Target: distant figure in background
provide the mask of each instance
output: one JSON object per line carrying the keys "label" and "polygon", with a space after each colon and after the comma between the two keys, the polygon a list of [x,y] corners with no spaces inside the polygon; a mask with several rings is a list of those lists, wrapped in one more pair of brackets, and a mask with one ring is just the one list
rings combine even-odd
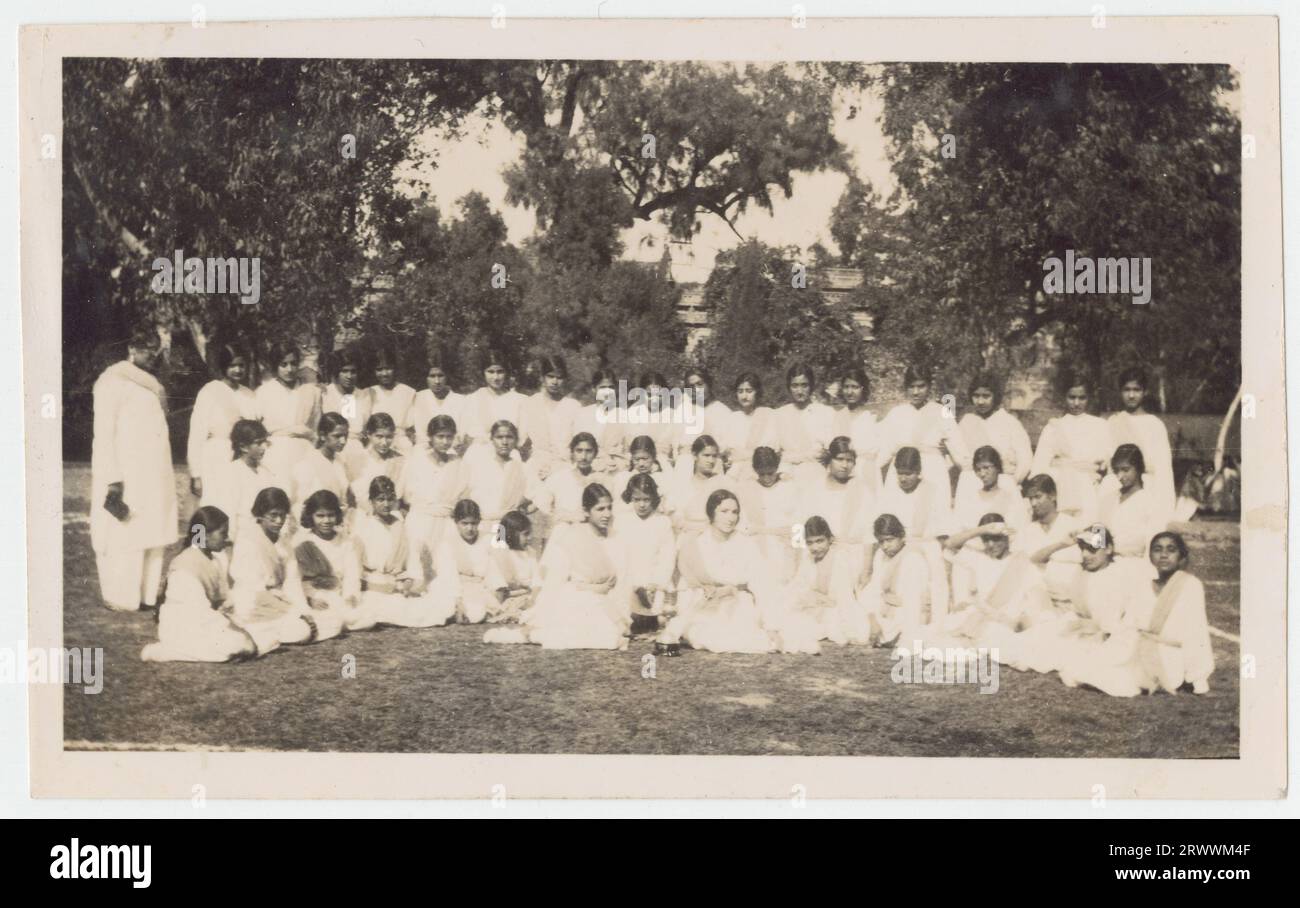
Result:
{"label": "distant figure in background", "polygon": [[165,407],[165,390],[150,372],[159,353],[159,338],[152,327],[141,326],[134,330],[128,343],[127,359],[105,369],[93,386],[93,427],[90,531],[104,603],[111,609],[129,611],[156,604],[161,580],[164,548],[176,541],[178,525],[177,499]]}
{"label": "distant figure in background", "polygon": [[257,418],[255,394],[246,384],[249,363],[246,354],[232,346],[224,345],[217,349],[215,358],[219,377],[205,384],[198,394],[191,412],[187,450],[187,461],[191,492],[198,500],[204,497],[204,478],[214,478],[230,460],[230,432],[236,420]]}
{"label": "distant figure in background", "polygon": [[1146,411],[1144,405],[1147,394],[1148,382],[1145,371],[1131,367],[1120,374],[1120,390],[1124,411],[1110,415],[1108,422],[1113,445],[1135,444],[1140,450],[1147,469],[1143,484],[1159,509],[1166,514],[1172,514],[1175,506],[1175,495],[1172,456],[1167,428],[1159,417]]}

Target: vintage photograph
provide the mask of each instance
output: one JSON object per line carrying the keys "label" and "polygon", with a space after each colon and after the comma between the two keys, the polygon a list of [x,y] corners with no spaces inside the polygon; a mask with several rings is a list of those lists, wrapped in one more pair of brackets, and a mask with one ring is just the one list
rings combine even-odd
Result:
{"label": "vintage photograph", "polygon": [[[1268,135],[1249,123],[1249,83],[1237,56],[1152,51],[1147,63],[1098,52],[1095,62],[955,58],[899,42],[897,58],[784,39],[779,53],[706,52],[695,38],[669,50],[662,32],[576,54],[566,41],[524,41],[529,23],[483,23],[478,57],[457,56],[446,40],[342,56],[328,40],[295,54],[186,35],[182,53],[113,40],[96,53],[63,51],[47,175],[57,170],[50,334],[61,457],[42,466],[62,503],[60,601],[48,603],[59,709],[32,706],[69,768],[148,756],[135,771],[187,755],[342,756],[901,758],[912,772],[932,758],[968,758],[963,767],[1019,759],[1026,790],[1045,791],[1065,758],[1204,767],[1224,779],[1284,727],[1245,703],[1286,686],[1272,648],[1247,644],[1283,631],[1273,581],[1242,566],[1266,558],[1279,579],[1285,513],[1251,505],[1247,487],[1285,494],[1278,451],[1243,439],[1284,437],[1284,390],[1279,357],[1248,339],[1280,321],[1281,304],[1245,278],[1267,245],[1246,241],[1247,173]],[[618,785],[586,762],[589,789],[614,797]],[[670,793],[674,772],[644,777]]]}

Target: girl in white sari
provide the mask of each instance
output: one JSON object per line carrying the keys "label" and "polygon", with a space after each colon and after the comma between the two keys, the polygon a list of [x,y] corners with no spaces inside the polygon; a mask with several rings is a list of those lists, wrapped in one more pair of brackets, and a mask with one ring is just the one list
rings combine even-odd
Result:
{"label": "girl in white sari", "polygon": [[144,661],[224,662],[257,655],[258,649],[252,637],[232,620],[225,560],[217,556],[227,545],[228,518],[219,508],[200,507],[190,520],[190,533],[183,551],[172,560],[168,571],[166,600],[160,605],[158,617],[158,641],[145,646],[140,655]]}
{"label": "girl in white sari", "polygon": [[876,502],[875,511],[876,515],[892,515],[904,527],[910,550],[925,557],[931,578],[928,602],[935,621],[942,621],[948,612],[949,584],[942,549],[945,537],[951,532],[951,513],[948,503],[948,486],[945,473],[935,485],[923,477],[923,458],[915,448],[905,447],[896,452],[890,473]]}
{"label": "girl in white sari", "polygon": [[187,450],[187,463],[192,494],[198,499],[204,499],[204,477],[215,478],[230,461],[230,431],[239,419],[255,419],[257,414],[255,394],[244,384],[247,376],[248,359],[243,352],[229,346],[223,346],[217,349],[217,364],[222,378],[210,381],[199,391],[191,412]]}
{"label": "girl in white sari", "polygon": [[[976,526],[984,515],[995,512],[1004,516],[1004,521],[1016,532],[1029,520],[1027,506],[1018,484],[1004,468],[999,451],[990,444],[976,448],[972,458],[973,469],[962,473],[963,481],[969,477],[970,482],[959,482],[952,512],[951,527],[955,530],[968,530]],[[980,537],[969,537],[968,548],[979,548]],[[1019,551],[1016,539],[1012,538],[1012,546]]]}
{"label": "girl in white sari", "polygon": [[358,375],[362,357],[355,348],[349,347],[335,353],[332,358],[335,377],[322,391],[321,408],[324,413],[337,413],[348,421],[349,436],[341,455],[350,479],[359,471],[364,455],[364,427],[373,411],[373,397],[370,390],[358,387]]}
{"label": "girl in white sari", "polygon": [[630,479],[620,497],[629,512],[616,516],[612,531],[623,562],[621,572],[628,595],[632,620],[632,633],[659,629],[659,618],[665,611],[667,596],[671,589],[676,550],[675,536],[670,519],[659,510],[660,500],[657,483],[650,473],[638,473]]}
{"label": "girl in white sari", "polygon": [[543,582],[535,604],[520,627],[498,629],[485,635],[485,642],[516,643],[533,643],[549,649],[593,649],[622,650],[628,648],[627,632],[630,622],[626,589],[620,589],[618,545],[610,535],[613,512],[612,496],[602,484],[592,482],[584,491],[582,503],[588,519],[584,523],[564,526],[549,540],[541,561]]}
{"label": "girl in white sari", "polygon": [[385,476],[397,483],[405,467],[406,460],[395,448],[394,443],[397,435],[396,424],[392,416],[382,411],[373,412],[365,426],[363,435],[365,447],[364,454],[355,473],[351,478],[350,491],[352,501],[359,512],[367,509],[370,484],[376,476]]}
{"label": "girl in white sari", "polygon": [[761,405],[762,382],[756,373],[744,372],[737,379],[733,388],[738,407],[730,413],[721,440],[727,453],[727,474],[738,482],[754,478],[752,462],[755,451],[762,446],[773,450],[779,447],[775,409]]}
{"label": "girl in white sari", "polygon": [[499,604],[487,584],[491,570],[492,538],[480,532],[482,516],[480,508],[474,500],[462,499],[453,507],[452,517],[456,532],[444,534],[434,559],[436,574],[432,590],[439,603],[438,610],[452,609],[458,623],[476,624],[484,621],[490,610]]}
{"label": "girl in white sari", "polygon": [[788,368],[786,374],[787,388],[791,402],[775,410],[776,436],[785,469],[796,481],[805,480],[814,483],[822,473],[821,463],[832,436],[831,424],[833,412],[830,407],[815,400],[813,396],[816,382],[815,373],[811,367],[802,363],[795,363]]}
{"label": "girl in white sari", "polygon": [[311,452],[316,436],[316,427],[321,414],[321,394],[319,384],[299,382],[300,357],[295,347],[277,347],[272,350],[271,361],[275,369],[275,376],[261,384],[255,394],[257,411],[270,437],[270,445],[266,458],[267,467],[278,476],[291,478],[294,465]]}
{"label": "girl in white sari", "polygon": [[678,610],[659,637],[657,649],[673,655],[681,641],[703,651],[740,653],[769,653],[780,649],[779,626],[770,628],[763,609],[773,607],[774,591],[754,541],[738,531],[741,505],[733,492],[721,488],[710,495],[705,505],[709,526],[705,531],[680,538],[677,565],[680,578],[678,586]]}
{"label": "girl in white sari", "polygon": [[926,558],[908,541],[906,529],[896,516],[886,513],[877,517],[872,526],[876,544],[871,556],[869,577],[859,596],[870,625],[870,641],[874,646],[908,645],[932,625],[931,602],[931,570]]}
{"label": "girl in white sari", "polygon": [[293,504],[299,508],[313,492],[324,489],[334,492],[345,506],[345,512],[357,503],[351,500],[348,475],[343,456],[343,452],[348,442],[349,422],[335,411],[323,414],[318,426],[317,447],[307,457],[295,464],[292,475]]}
{"label": "girl in white sari", "polygon": [[880,463],[889,468],[884,480],[888,486],[893,460],[898,451],[906,447],[915,448],[921,455],[921,478],[935,489],[942,489],[946,497],[945,504],[950,504],[952,495],[951,468],[970,469],[970,454],[956,421],[955,402],[950,400],[943,405],[931,399],[932,384],[927,374],[912,365],[905,370],[904,384],[909,398],[908,402],[895,406],[885,417],[880,426]]}
{"label": "girl in white sari", "polygon": [[[379,350],[374,363],[375,384],[370,389],[372,414],[385,413],[391,417],[395,427],[395,448],[398,454],[405,455],[414,445],[414,430],[411,419],[411,412],[415,397],[415,390],[407,384],[397,381],[398,363],[395,357],[386,350]],[[365,500],[358,497],[358,504]]]}
{"label": "girl in white sari", "polygon": [[627,425],[620,422],[620,412],[616,404],[616,383],[614,375],[606,370],[597,370],[591,380],[591,388],[594,400],[593,404],[578,407],[573,416],[572,433],[586,432],[595,437],[600,453],[593,464],[593,469],[598,475],[607,476],[629,469],[627,447],[628,439],[634,433],[629,433]]}
{"label": "girl in white sari", "polygon": [[408,505],[406,524],[408,542],[414,557],[431,567],[433,558],[444,535],[453,531],[451,517],[453,505],[462,495],[466,486],[464,463],[454,450],[458,427],[450,416],[444,414],[433,417],[426,426],[428,443],[413,450],[405,460],[397,485],[398,497]]}
{"label": "girl in white sari", "polygon": [[[965,414],[958,424],[966,449],[972,452],[986,446],[996,449],[1001,466],[999,470],[1008,476],[1007,486],[1016,487],[1026,479],[1030,470],[1033,454],[1028,435],[1021,421],[1002,407],[1002,383],[993,375],[985,373],[976,376],[969,387],[969,395],[973,410]],[[964,468],[958,480],[956,495],[961,497],[965,488],[978,487],[980,479]]]}
{"label": "girl in white sari", "polygon": [[[671,515],[671,506],[668,500],[668,486],[672,485],[673,474],[665,470],[658,457],[657,448],[652,438],[646,435],[640,435],[633,438],[628,448],[629,469],[615,474],[611,480],[611,487],[616,496],[615,507],[616,515],[621,516],[632,511],[631,505],[623,501],[623,494],[634,477],[638,475],[648,475],[654,478],[658,491],[657,513]],[[598,454],[597,463],[602,459]]]}
{"label": "girl in white sari", "polygon": [[500,420],[489,428],[490,445],[485,448],[477,445],[466,454],[466,487],[463,494],[475,502],[481,510],[482,519],[494,524],[508,511],[518,510],[526,514],[533,510],[531,499],[541,497],[540,491],[535,489],[517,452],[518,432],[512,423]]}
{"label": "girl in white sari", "polygon": [[871,540],[871,522],[876,513],[876,498],[870,481],[857,471],[857,455],[848,436],[838,436],[831,441],[827,453],[825,472],[819,482],[799,488],[800,507],[803,517],[820,516],[826,520],[839,547],[863,550]]}
{"label": "girl in white sari", "polygon": [[428,627],[446,624],[455,613],[453,605],[429,592],[429,580],[418,551],[408,546],[406,527],[400,513],[394,510],[398,500],[394,482],[386,476],[378,476],[372,480],[369,492],[369,510],[357,518],[353,531],[361,561],[362,604],[377,623],[407,627]]}
{"label": "girl in white sari", "polygon": [[870,383],[864,369],[854,366],[845,370],[839,379],[839,393],[844,405],[839,409],[833,411],[832,435],[849,437],[857,457],[856,474],[859,479],[866,482],[874,493],[880,489],[881,473],[878,458],[881,444],[882,426],[877,423],[874,413],[867,407],[870,391]]}
{"label": "girl in white sari", "polygon": [[539,510],[545,517],[545,527],[542,534],[545,539],[560,525],[570,525],[585,522],[586,514],[582,506],[582,500],[586,487],[599,478],[593,471],[593,463],[599,451],[595,438],[587,433],[578,433],[570,440],[568,457],[563,461],[557,461],[555,466],[542,484],[537,504]]}
{"label": "girl in white sari", "polygon": [[1142,672],[1142,686],[1149,691],[1164,690],[1174,693],[1185,684],[1190,684],[1194,693],[1205,694],[1210,690],[1208,681],[1214,669],[1214,658],[1206,614],[1204,588],[1200,580],[1187,571],[1189,556],[1187,545],[1180,534],[1165,531],[1157,534],[1150,543],[1150,558],[1158,576],[1152,583],[1155,598],[1150,616],[1141,616],[1139,623],[1138,661]]}
{"label": "girl in white sari", "polygon": [[717,442],[709,435],[701,435],[694,442],[691,449],[692,458],[683,461],[674,467],[675,478],[670,496],[674,528],[678,534],[690,534],[702,532],[710,522],[706,512],[706,503],[714,492],[722,488],[730,488],[730,482],[723,472],[720,448]]}
{"label": "girl in white sari", "polygon": [[538,558],[531,550],[531,521],[519,511],[511,511],[503,516],[500,523],[504,546],[494,543],[490,553],[490,561],[486,584],[488,589],[496,597],[496,606],[490,605],[486,621],[497,624],[519,624],[524,622],[541,588],[541,570]]}
{"label": "girl in white sari", "polygon": [[656,371],[648,371],[641,374],[637,387],[628,390],[625,411],[614,410],[625,420],[625,432],[629,435],[647,435],[655,441],[657,451],[675,466],[681,465],[676,456],[681,426],[675,424],[680,415],[673,407],[668,392],[668,384],[663,374]]}
{"label": "girl in white sari", "polygon": [[1084,525],[1096,521],[1098,484],[1105,472],[1107,462],[1114,448],[1106,421],[1088,413],[1089,385],[1085,380],[1068,374],[1061,380],[1066,402],[1066,413],[1049,421],[1040,435],[1031,468],[1032,473],[1050,475],[1057,486],[1059,510],[1077,517]]}
{"label": "girl in white sari", "polygon": [[234,457],[215,475],[209,477],[204,489],[204,505],[218,507],[232,519],[229,534],[232,541],[237,540],[247,527],[253,523],[252,507],[258,493],[269,487],[292,487],[288,483],[268,469],[264,461],[269,445],[267,432],[260,422],[253,420],[238,420],[231,431],[230,444]]}
{"label": "girl in white sari", "polygon": [[468,437],[471,445],[487,453],[491,448],[493,427],[503,422],[508,422],[516,428],[517,444],[527,444],[528,438],[518,439],[518,428],[521,424],[524,396],[510,387],[511,373],[505,355],[490,350],[482,359],[484,386],[468,395],[464,401],[462,429]]}
{"label": "girl in white sari", "polygon": [[685,374],[684,386],[686,393],[673,436],[674,448],[672,455],[674,462],[684,459],[695,438],[702,434],[709,434],[720,442],[725,464],[730,463],[733,454],[728,447],[732,420],[732,411],[725,403],[712,397],[713,382],[710,372],[697,366]]}
{"label": "girl in white sari", "polygon": [[1100,495],[1099,516],[1100,522],[1109,529],[1115,539],[1115,557],[1147,563],[1150,540],[1156,534],[1168,528],[1169,514],[1157,500],[1154,492],[1144,484],[1147,476],[1143,452],[1135,444],[1119,445],[1111,459],[1111,475],[1103,485]]}
{"label": "girl in white sari", "polygon": [[320,623],[331,625],[340,622],[345,630],[364,630],[374,626],[376,620],[361,599],[361,564],[358,550],[354,540],[344,534],[341,528],[343,514],[341,504],[334,492],[320,491],[310,496],[304,504],[301,518],[302,528],[294,539],[294,550],[301,597],[313,611],[312,617]]}
{"label": "girl in white sari", "polygon": [[1157,416],[1146,411],[1144,406],[1148,384],[1146,375],[1140,368],[1124,370],[1120,377],[1123,412],[1112,414],[1107,420],[1112,444],[1117,445],[1133,443],[1141,450],[1148,472],[1143,478],[1144,485],[1160,512],[1172,515],[1175,504],[1172,455],[1168,431],[1163,421]]}
{"label": "girl in white sari", "polygon": [[542,356],[538,364],[543,386],[535,394],[525,397],[520,412],[522,438],[528,439],[527,467],[536,482],[545,481],[550,474],[570,461],[571,441],[575,435],[574,422],[581,408],[577,401],[565,393],[568,376],[567,364],[561,355]]}
{"label": "girl in white sari", "polygon": [[839,545],[828,522],[819,516],[813,516],[804,523],[804,547],[800,549],[796,571],[780,597],[787,611],[787,626],[783,629],[785,637],[812,632],[814,639],[841,644],[865,644],[871,641],[871,627],[866,608],[857,596],[857,587],[863,568],[864,549],[860,546],[846,547]]}
{"label": "girl in white sari", "polygon": [[[411,409],[411,421],[414,432],[417,436],[426,430],[429,424],[435,417],[446,416],[463,431],[468,424],[464,413],[467,396],[452,390],[446,365],[439,356],[430,361],[426,371],[426,388],[416,393]],[[458,434],[453,443],[453,447],[457,454],[462,454],[468,444],[467,436]]]}
{"label": "girl in white sari", "polygon": [[795,545],[796,527],[801,524],[802,498],[803,491],[795,481],[780,471],[780,455],[768,446],[759,446],[752,455],[751,478],[740,479],[735,488],[741,507],[740,531],[753,539],[775,582],[787,583],[795,573],[798,550]]}
{"label": "girl in white sari", "polygon": [[271,487],[259,492],[251,508],[257,527],[243,534],[234,548],[229,571],[232,584],[233,619],[253,637],[260,653],[268,652],[280,645],[312,642],[336,636],[342,629],[342,624],[315,620],[314,614],[301,597],[301,584],[297,574],[297,564],[289,545],[285,529],[291,509],[289,497],[282,489]]}

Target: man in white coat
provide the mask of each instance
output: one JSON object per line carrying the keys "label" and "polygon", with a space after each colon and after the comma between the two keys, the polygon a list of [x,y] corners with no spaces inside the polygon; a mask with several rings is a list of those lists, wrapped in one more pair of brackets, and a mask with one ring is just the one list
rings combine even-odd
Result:
{"label": "man in white coat", "polygon": [[165,548],[178,538],[177,498],[162,386],[150,371],[157,357],[159,344],[155,330],[144,325],[134,331],[128,344],[128,358],[105,369],[92,388],[94,405],[90,529],[103,599],[110,609],[128,611],[157,604]]}

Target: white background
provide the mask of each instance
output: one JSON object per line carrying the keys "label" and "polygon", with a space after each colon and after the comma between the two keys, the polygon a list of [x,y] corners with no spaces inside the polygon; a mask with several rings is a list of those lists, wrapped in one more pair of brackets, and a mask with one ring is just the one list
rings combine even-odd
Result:
{"label": "white background", "polygon": [[[0,684],[0,817],[187,817],[476,816],[673,815],[939,817],[1279,817],[1300,815],[1296,796],[1277,802],[1134,802],[1108,798],[1103,808],[1086,801],[829,801],[816,798],[816,779],[803,780],[809,792],[804,807],[789,802],[529,802],[507,799],[503,807],[493,807],[487,796],[480,802],[314,801],[267,802],[209,800],[199,809],[189,801],[34,801],[28,797],[27,688],[21,683]],[[118,22],[191,22],[194,4],[185,0],[134,0],[123,10],[109,10],[104,3],[81,0],[51,4],[46,0],[7,0],[0,12],[0,29],[9,37],[0,82],[0,128],[8,153],[0,158],[4,267],[0,268],[0,424],[10,429],[0,435],[0,501],[7,503],[0,518],[0,589],[10,593],[0,613],[0,647],[17,647],[26,637],[26,547],[24,519],[22,360],[19,285],[16,28],[23,24]],[[307,3],[284,0],[207,0],[202,4],[208,21],[439,16],[491,17],[495,5],[504,7],[507,17],[791,17],[793,3],[756,0],[608,0],[527,2],[516,0],[413,2],[406,0],[355,0]],[[1283,2],[1126,2],[1103,0],[1105,16],[1267,15],[1280,17],[1284,224],[1300,224],[1300,112],[1296,64],[1300,57],[1300,10]],[[955,0],[876,0],[870,3],[802,0],[809,18],[844,16],[1093,16],[1094,2],[1017,2],[985,0],[976,5]],[[1289,753],[1296,753],[1296,621],[1290,623]],[[1288,382],[1288,422],[1296,426],[1299,396],[1294,367]],[[1285,263],[1286,285],[1300,287],[1300,267],[1294,254]],[[1287,326],[1287,351],[1299,350],[1295,318]],[[1295,563],[1290,568],[1288,589],[1295,589]],[[1294,460],[1289,467],[1294,489],[1298,471]],[[1294,513],[1290,543],[1295,551]]]}

